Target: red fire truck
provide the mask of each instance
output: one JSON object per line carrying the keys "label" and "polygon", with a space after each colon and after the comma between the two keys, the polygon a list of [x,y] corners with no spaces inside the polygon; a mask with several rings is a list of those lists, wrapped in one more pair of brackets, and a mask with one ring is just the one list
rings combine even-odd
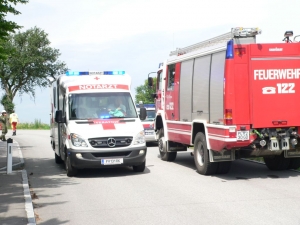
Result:
{"label": "red fire truck", "polygon": [[[178,48],[170,53],[170,57],[165,62],[160,63],[157,78],[155,101],[157,111],[154,125],[159,146],[159,150],[162,161],[174,161],[178,151],[186,151],[189,146],[194,146],[193,153],[197,172],[204,175],[215,174],[224,174],[229,172],[232,160],[243,158],[263,157],[267,167],[272,170],[297,169],[300,165],[300,146],[299,142],[300,124],[300,110],[298,103],[300,96],[300,42],[290,40],[293,32],[288,30],[285,34],[285,43],[256,44],[256,36],[262,32],[256,28],[232,28],[231,32],[184,48]],[[153,78],[148,76],[148,85],[153,86]]]}

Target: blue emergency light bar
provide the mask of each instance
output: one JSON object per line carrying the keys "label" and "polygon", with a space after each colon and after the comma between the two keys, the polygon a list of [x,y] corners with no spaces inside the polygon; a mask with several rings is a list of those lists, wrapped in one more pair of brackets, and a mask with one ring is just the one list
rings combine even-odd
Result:
{"label": "blue emergency light bar", "polygon": [[92,71],[67,71],[66,74],[66,76],[74,76],[91,75],[124,75],[125,73],[125,71],[100,71],[102,72],[94,71],[96,72]]}
{"label": "blue emergency light bar", "polygon": [[124,75],[125,73],[125,71],[104,71],[104,73],[103,71],[104,75]]}

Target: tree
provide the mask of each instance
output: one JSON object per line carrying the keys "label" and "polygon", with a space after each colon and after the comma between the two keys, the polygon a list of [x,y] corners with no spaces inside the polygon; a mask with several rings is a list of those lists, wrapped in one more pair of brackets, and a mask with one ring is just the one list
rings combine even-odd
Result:
{"label": "tree", "polygon": [[4,50],[3,46],[3,42],[7,39],[10,33],[16,31],[14,30],[18,29],[22,27],[16,24],[16,23],[11,21],[5,20],[5,18],[9,12],[10,13],[16,15],[20,14],[20,12],[15,9],[12,5],[16,5],[18,3],[24,4],[28,3],[28,0],[0,0],[0,59],[5,59],[7,55]]}
{"label": "tree", "polygon": [[135,88],[136,93],[135,97],[137,104],[139,101],[143,101],[143,103],[152,103],[154,102],[154,98],[153,98],[152,94],[156,93],[156,88],[155,90],[156,84],[156,78],[153,78],[153,86],[152,88],[148,86],[148,80],[145,80],[145,81],[144,85],[141,85]]}
{"label": "tree", "polygon": [[24,94],[28,94],[35,99],[35,88],[39,87],[43,88],[49,86],[51,82],[57,74],[64,73],[67,71],[65,63],[58,60],[60,54],[59,50],[50,47],[50,42],[48,39],[48,34],[36,27],[35,27],[23,32],[19,32],[16,34],[10,35],[8,41],[6,41],[4,47],[5,51],[9,53],[7,60],[0,60],[0,78],[1,86],[5,93],[1,100],[1,102],[6,110],[10,113],[14,107],[13,100],[16,95],[22,96]]}

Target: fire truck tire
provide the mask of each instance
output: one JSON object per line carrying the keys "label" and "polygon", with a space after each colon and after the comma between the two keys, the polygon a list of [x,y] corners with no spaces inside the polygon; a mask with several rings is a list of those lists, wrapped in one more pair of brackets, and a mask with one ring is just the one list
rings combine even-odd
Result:
{"label": "fire truck tire", "polygon": [[171,162],[175,160],[177,155],[177,152],[167,152],[167,148],[164,137],[164,131],[162,127],[159,131],[158,140],[158,145],[159,151],[161,158],[163,161],[167,161]]}
{"label": "fire truck tire", "polygon": [[230,171],[231,165],[231,161],[228,161],[224,162],[219,162],[218,164],[218,168],[216,173],[219,174],[226,174]]}
{"label": "fire truck tire", "polygon": [[67,155],[66,158],[67,156],[65,163],[66,170],[67,174],[68,177],[72,177],[77,175],[78,171],[78,169],[72,166],[71,163],[70,157]]}
{"label": "fire truck tire", "polygon": [[145,169],[146,159],[143,163],[137,166],[133,166],[134,173],[135,172],[143,172]]}
{"label": "fire truck tire", "polygon": [[62,164],[63,162],[63,161],[60,156],[59,156],[55,153],[54,152],[55,156],[55,160],[56,164]]}
{"label": "fire truck tire", "polygon": [[299,168],[300,166],[300,158],[291,158],[290,160],[290,164],[288,169],[295,169],[295,170]]}
{"label": "fire truck tire", "polygon": [[217,173],[218,165],[218,163],[216,163],[210,162],[209,157],[209,153],[207,147],[205,135],[201,132],[198,132],[195,138],[194,147],[194,159],[197,170],[198,173],[204,175],[211,175]]}
{"label": "fire truck tire", "polygon": [[264,157],[264,161],[269,170],[287,170],[289,168],[291,160],[289,159],[291,158],[284,158],[283,152],[281,155],[272,156]]}

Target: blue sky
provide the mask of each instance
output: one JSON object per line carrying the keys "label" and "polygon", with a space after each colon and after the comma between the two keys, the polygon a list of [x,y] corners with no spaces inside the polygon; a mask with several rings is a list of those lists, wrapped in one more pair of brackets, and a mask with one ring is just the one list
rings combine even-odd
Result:
{"label": "blue sky", "polygon": [[[82,71],[91,70],[95,71],[112,70],[124,70],[132,76],[132,91],[134,96],[136,87],[143,84],[149,73],[157,70],[158,64],[166,59],[171,51],[179,47],[183,47],[229,32],[232,27],[258,27],[262,29],[262,34],[257,37],[257,42],[282,42],[284,31],[293,30],[295,35],[300,33],[300,15],[298,11],[300,7],[300,0],[291,0],[287,2],[276,0],[254,0],[250,1],[232,0],[217,0],[211,1],[191,0],[103,0],[31,0],[25,5],[17,5],[16,8],[23,14],[16,16],[9,15],[8,19],[15,21],[26,30],[35,26],[44,30],[48,35],[52,47],[60,50],[61,54],[60,60],[65,61],[69,69]],[[21,122],[32,122],[36,119],[49,124],[50,103],[48,89],[41,90],[37,87],[35,101],[26,95],[13,99]]]}

